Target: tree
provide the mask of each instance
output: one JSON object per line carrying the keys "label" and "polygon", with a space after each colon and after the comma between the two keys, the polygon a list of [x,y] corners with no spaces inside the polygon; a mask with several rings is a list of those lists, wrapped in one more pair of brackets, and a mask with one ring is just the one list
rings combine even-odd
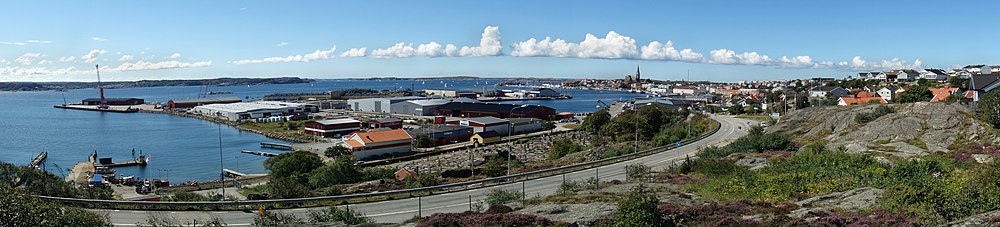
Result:
{"label": "tree", "polygon": [[552,130],[556,128],[556,124],[551,121],[542,121],[541,125],[543,130]]}
{"label": "tree", "polygon": [[976,111],[979,118],[983,121],[991,125],[995,128],[1000,129],[1000,90],[995,90],[985,94],[978,102]]}
{"label": "tree", "polygon": [[17,189],[11,188],[4,184],[0,184],[0,205],[0,221],[5,226],[112,226],[106,215],[99,215],[79,208],[64,206],[64,205],[43,201],[34,196],[26,194],[23,189]]}
{"label": "tree", "polygon": [[350,152],[351,151],[347,148],[342,146],[333,146],[329,147],[324,151],[324,155],[332,158],[337,157],[344,154],[349,154]]}
{"label": "tree", "polygon": [[297,181],[293,180],[289,178],[275,178],[273,176],[267,185],[266,183],[270,198],[280,199],[289,198],[298,198],[310,196],[311,192],[309,188],[301,183]]}
{"label": "tree", "polygon": [[363,176],[360,170],[353,163],[354,158],[350,155],[340,155],[332,162],[317,168],[310,173],[308,178],[309,184],[314,188],[320,188],[330,186],[336,184],[353,183],[361,181]]}
{"label": "tree", "polygon": [[602,134],[601,131],[611,120],[611,116],[606,109],[602,109],[587,116],[581,126],[585,131],[593,135],[597,135]]}
{"label": "tree", "polygon": [[307,175],[315,169],[323,165],[321,159],[316,155],[312,153],[303,151],[295,151],[268,158],[264,163],[264,167],[272,172],[270,175],[272,179],[277,178],[289,178],[301,184],[307,183]]}
{"label": "tree", "polygon": [[901,93],[895,100],[899,103],[904,103],[923,102],[930,101],[934,94],[927,88],[930,88],[926,85],[921,84],[917,86],[912,86],[907,90]]}
{"label": "tree", "polygon": [[953,87],[957,87],[961,89],[962,90],[967,90],[969,83],[969,79],[965,79],[958,76],[952,76],[947,79],[947,83]]}
{"label": "tree", "polygon": [[422,148],[433,147],[434,145],[433,141],[430,138],[430,137],[425,134],[419,134],[414,137],[414,147],[418,148]]}

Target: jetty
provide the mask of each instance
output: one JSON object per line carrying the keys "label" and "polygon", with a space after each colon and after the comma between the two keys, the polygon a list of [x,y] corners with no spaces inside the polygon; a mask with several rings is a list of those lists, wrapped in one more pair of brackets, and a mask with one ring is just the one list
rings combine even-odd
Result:
{"label": "jetty", "polygon": [[241,153],[250,154],[268,157],[271,157],[279,155],[280,154],[275,153],[260,151],[242,150],[241,149]]}
{"label": "jetty", "polygon": [[292,145],[290,144],[284,144],[268,142],[260,142],[261,147],[264,148],[268,148],[282,150],[293,150]]}
{"label": "jetty", "polygon": [[123,161],[119,162],[115,162],[110,158],[97,158],[96,152],[90,155],[89,160],[93,165],[95,167],[105,167],[110,168],[130,166],[144,166],[147,164],[145,155],[138,156],[136,159]]}
{"label": "jetty", "polygon": [[29,166],[29,167],[34,168],[38,168],[39,165],[47,159],[47,152],[44,152],[39,153],[31,162]]}
{"label": "jetty", "polygon": [[247,176],[247,174],[241,173],[233,170],[227,169],[223,169],[223,171],[227,176],[236,177],[243,177]]}

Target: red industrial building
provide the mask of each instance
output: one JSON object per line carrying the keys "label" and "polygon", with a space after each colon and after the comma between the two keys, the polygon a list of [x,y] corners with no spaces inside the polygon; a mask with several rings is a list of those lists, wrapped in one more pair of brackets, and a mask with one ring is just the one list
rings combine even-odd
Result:
{"label": "red industrial building", "polygon": [[350,118],[341,118],[339,119],[331,119],[306,122],[303,132],[307,134],[312,135],[330,138],[337,137],[341,137],[360,130],[361,126],[361,122]]}
{"label": "red industrial building", "polygon": [[402,120],[395,118],[373,118],[375,119],[371,119],[367,122],[368,124],[368,128],[381,128],[398,129],[402,128],[403,124]]}
{"label": "red industrial building", "polygon": [[451,102],[437,107],[437,114],[441,116],[460,117],[469,118],[490,116],[500,118],[535,118],[549,120],[555,120],[557,117],[555,109],[549,107],[536,105],[521,105],[494,103]]}
{"label": "red industrial building", "polygon": [[183,109],[192,108],[198,106],[212,104],[220,104],[237,103],[243,101],[238,97],[215,97],[211,98],[201,98],[187,99],[169,100],[167,104],[168,108],[176,109],[178,108]]}

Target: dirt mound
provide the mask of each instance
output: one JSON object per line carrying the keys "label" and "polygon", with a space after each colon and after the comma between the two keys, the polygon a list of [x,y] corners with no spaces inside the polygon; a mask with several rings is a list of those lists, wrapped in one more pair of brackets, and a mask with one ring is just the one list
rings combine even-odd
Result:
{"label": "dirt mound", "polygon": [[931,152],[949,152],[950,148],[960,147],[965,143],[971,141],[994,143],[999,141],[981,122],[976,119],[972,110],[963,104],[925,103],[901,104],[888,105],[895,111],[863,124],[855,119],[858,114],[874,112],[879,105],[843,106],[809,108],[792,112],[780,119],[778,123],[768,128],[768,132],[778,132],[787,134],[800,144],[805,144],[821,140],[828,141],[827,148],[834,149],[842,148],[849,152],[878,152],[904,157],[922,156]]}

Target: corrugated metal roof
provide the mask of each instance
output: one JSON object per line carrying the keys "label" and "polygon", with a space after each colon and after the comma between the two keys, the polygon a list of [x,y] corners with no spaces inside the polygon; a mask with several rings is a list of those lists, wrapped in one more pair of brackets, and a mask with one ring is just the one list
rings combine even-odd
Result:
{"label": "corrugated metal roof", "polygon": [[242,100],[238,97],[211,97],[209,98],[200,98],[186,99],[182,99],[170,100],[176,103],[202,103],[225,102],[241,102]]}

